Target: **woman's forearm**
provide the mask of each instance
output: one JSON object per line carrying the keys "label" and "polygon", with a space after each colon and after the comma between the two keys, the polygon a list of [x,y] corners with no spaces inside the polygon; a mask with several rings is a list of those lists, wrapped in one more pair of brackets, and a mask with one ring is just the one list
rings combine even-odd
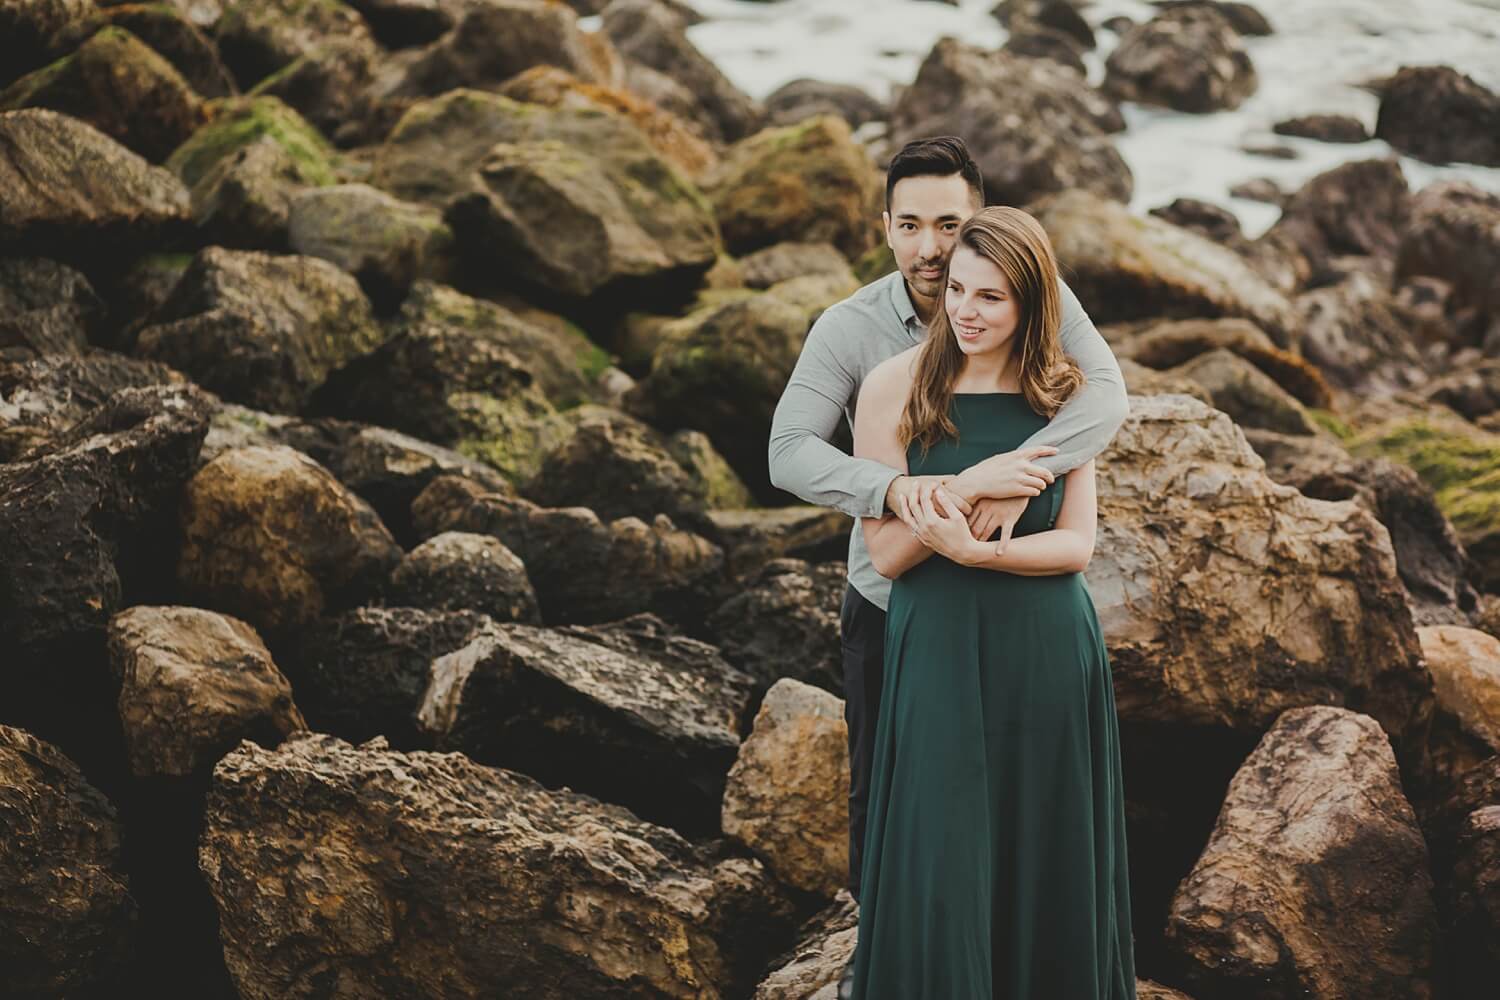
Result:
{"label": "woman's forearm", "polygon": [[996,556],[996,544],[988,542],[976,542],[963,561],[969,566],[1027,576],[1058,575],[1083,571],[1092,557],[1093,539],[1078,531],[1069,529],[1053,529],[1010,540],[1003,553]]}
{"label": "woman's forearm", "polygon": [[893,515],[887,515],[872,525],[867,519],[862,525],[871,558],[876,570],[881,576],[894,580],[932,555],[933,551],[917,538],[902,520]]}

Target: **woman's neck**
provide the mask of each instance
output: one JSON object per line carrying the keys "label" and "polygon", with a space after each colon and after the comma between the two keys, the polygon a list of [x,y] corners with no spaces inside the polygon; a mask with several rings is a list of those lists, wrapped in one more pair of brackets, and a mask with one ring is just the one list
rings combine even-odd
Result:
{"label": "woman's neck", "polygon": [[955,380],[953,388],[955,392],[989,392],[993,391],[1012,392],[1020,390],[1019,373],[1012,364],[1013,352],[1008,344],[1004,350],[965,357],[963,366]]}

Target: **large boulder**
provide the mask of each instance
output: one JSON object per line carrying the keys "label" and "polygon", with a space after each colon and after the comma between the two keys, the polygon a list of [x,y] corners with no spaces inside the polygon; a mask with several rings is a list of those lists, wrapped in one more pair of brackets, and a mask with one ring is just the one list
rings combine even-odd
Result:
{"label": "large boulder", "polygon": [[349,184],[303,190],[291,199],[287,225],[289,247],[295,252],[328,260],[354,276],[376,304],[386,310],[400,303],[416,280],[444,281],[452,270],[452,234],[437,211],[428,206],[409,204],[365,184]]}
{"label": "large boulder", "polygon": [[1414,750],[1431,715],[1432,697],[1387,532],[1372,515],[1355,504],[1312,500],[1267,478],[1263,464],[1227,416],[1183,396],[1135,397],[1130,416],[1099,462],[1100,539],[1087,574],[1111,656],[1119,715],[1124,722],[1206,727],[1255,737],[1285,709],[1318,703],[1348,706],[1376,717],[1404,751]]}
{"label": "large boulder", "polygon": [[962,134],[984,175],[987,199],[992,203],[1022,205],[1051,192],[1079,188],[1104,198],[1127,201],[1133,189],[1131,173],[1107,133],[1123,130],[1124,121],[1113,101],[1091,90],[1078,75],[1055,63],[981,49],[947,37],[936,44],[892,110],[891,141],[898,144],[923,135]]}
{"label": "large boulder", "polygon": [[306,256],[284,256],[210,248],[200,251],[168,300],[148,318],[135,343],[141,357],[162,361],[193,376],[199,383],[232,400],[260,408],[293,412],[303,406],[334,368],[377,347],[383,336],[355,279],[326,261]]}
{"label": "large boulder", "polygon": [[55,747],[20,729],[0,724],[0,814],[5,815],[5,836],[0,838],[0,992],[13,997],[63,996],[113,989],[134,957],[137,911],[123,861],[123,829],[114,806],[86,780],[76,764]]}
{"label": "large boulder", "polygon": [[[691,95],[693,121],[701,125],[708,139],[732,143],[756,131],[764,115],[763,107],[732,84],[722,72],[687,39],[681,17],[659,0],[616,0],[603,11],[603,31],[622,56],[667,78]],[[649,90],[642,95],[652,100]]]}
{"label": "large boulder", "polygon": [[751,734],[740,747],[725,788],[722,811],[723,833],[753,850],[778,879],[801,890],[833,898],[848,878],[848,734],[842,701],[829,693],[792,680],[781,680],[771,687],[761,704]]}
{"label": "large boulder", "polygon": [[219,759],[246,738],[273,747],[306,725],[292,698],[292,689],[256,632],[241,620],[196,608],[137,605],[115,615],[109,623],[108,638],[112,669],[120,683],[120,710],[132,772],[138,777],[205,775]]}
{"label": "large boulder", "polygon": [[[648,522],[632,516],[605,522],[585,508],[544,508],[523,500],[485,491],[476,484],[452,475],[438,478],[413,502],[413,516],[419,533],[426,538],[448,530],[493,534],[522,559],[538,596],[544,619],[547,623],[608,621],[649,609],[673,621],[698,621],[710,608],[712,591],[723,570],[723,552],[699,535],[680,529],[663,514]],[[580,572],[582,566],[608,566],[608,573]]]}
{"label": "large boulder", "polygon": [[200,856],[202,872],[218,904],[225,959],[242,998],[256,1000],[315,997],[333,979],[355,995],[408,995],[440,989],[452,995],[484,995],[500,983],[519,997],[560,1000],[608,993],[715,998],[747,995],[765,959],[790,931],[790,913],[758,862],[714,854],[623,810],[568,791],[549,791],[528,777],[476,764],[460,754],[394,753],[378,740],[357,748],[329,736],[306,736],[271,752],[246,744],[219,764],[208,800]]}
{"label": "large boulder", "polygon": [[1233,252],[1157,218],[1133,216],[1124,205],[1081,191],[1068,191],[1039,201],[1030,208],[1047,231],[1072,288],[1096,323],[1156,317],[1241,317],[1251,320],[1284,348],[1296,344],[1297,322],[1289,302]]}
{"label": "large boulder", "polygon": [[1436,921],[1426,847],[1403,788],[1385,731],[1371,718],[1338,708],[1323,706],[1288,711],[1280,718],[1232,780],[1208,846],[1174,897],[1166,935],[1187,988],[1203,996],[1344,998],[1353,996],[1424,997],[1432,996]]}
{"label": "large boulder", "polygon": [[188,191],[168,170],[158,168],[88,124],[48,109],[0,112],[0,253],[59,254],[65,259],[95,259],[108,253],[129,253],[170,244],[186,235],[189,205]]}
{"label": "large boulder", "polygon": [[1406,154],[1438,164],[1457,161],[1500,167],[1500,97],[1464,74],[1445,66],[1405,67],[1380,85],[1382,95],[1374,134]]}
{"label": "large boulder", "polygon": [[1167,372],[1194,380],[1209,393],[1216,408],[1227,413],[1243,428],[1257,428],[1295,435],[1314,435],[1318,429],[1312,418],[1294,397],[1248,360],[1227,349],[1217,348]]}
{"label": "large boulder", "polygon": [[171,64],[125,29],[106,26],[70,55],[15,82],[0,94],[0,109],[47,108],[80,118],[153,162],[161,162],[198,127],[203,117],[202,100]]}
{"label": "large boulder", "polygon": [[847,123],[833,116],[821,116],[793,125],[767,129],[731,147],[720,166],[706,178],[705,184],[729,252],[740,255],[788,240],[825,241],[834,244],[848,259],[856,258],[874,243],[877,233],[870,215],[870,205],[878,198],[879,180],[864,149],[852,140]]}
{"label": "large boulder", "polygon": [[738,723],[751,694],[749,680],[713,656],[698,661],[664,660],[618,651],[577,630],[567,633],[515,624],[488,626],[476,631],[465,646],[436,660],[418,717],[439,750],[460,750],[474,760],[526,773],[550,787],[565,786],[628,806],[637,815],[696,837],[717,833],[725,780],[739,746]]}
{"label": "large boulder", "polygon": [[708,628],[730,661],[753,677],[762,688],[768,688],[782,678],[791,678],[843,696],[843,676],[840,639],[840,610],[845,588],[846,568],[843,562],[810,564],[794,558],[774,559],[741,581],[739,588],[709,617]]}
{"label": "large boulder", "polygon": [[80,355],[87,348],[90,331],[100,326],[105,307],[85,276],[76,270],[46,258],[0,258],[0,352],[16,353],[17,349],[38,355]]}
{"label": "large boulder", "polygon": [[299,628],[281,655],[285,673],[293,684],[299,705],[312,729],[358,743],[380,736],[397,749],[432,749],[432,736],[419,725],[418,712],[432,677],[434,663],[447,654],[464,647],[476,632],[491,623],[484,615],[468,611],[435,611],[409,607],[364,607],[316,619]]}
{"label": "large boulder", "polygon": [[1310,278],[1317,279],[1326,273],[1331,258],[1340,255],[1364,255],[1392,259],[1408,219],[1411,198],[1401,166],[1395,158],[1347,162],[1317,175],[1301,187],[1288,201],[1279,220],[1262,240],[1295,246],[1308,263],[1306,269]]}
{"label": "large boulder", "polygon": [[1438,182],[1421,190],[1412,200],[1410,222],[1402,234],[1396,261],[1397,280],[1431,275],[1451,284],[1452,290],[1449,319],[1469,343],[1493,345],[1486,353],[1495,354],[1494,346],[1500,346],[1500,195],[1464,182]]}
{"label": "large boulder", "polygon": [[313,460],[290,448],[249,447],[227,451],[200,469],[188,483],[182,499],[182,549],[176,570],[182,587],[204,605],[240,617],[270,636],[356,602],[377,588],[400,559],[400,550],[372,510]]}
{"label": "large boulder", "polygon": [[384,589],[384,598],[393,605],[445,611],[469,610],[487,615],[499,622],[541,623],[536,595],[520,559],[495,537],[461,532],[444,532],[426,540],[404,556]]}
{"label": "large boulder", "polygon": [[1256,91],[1259,79],[1234,27],[1218,11],[1197,5],[1166,10],[1127,31],[1107,60],[1104,89],[1119,99],[1165,106],[1179,111],[1204,113],[1234,108]]}

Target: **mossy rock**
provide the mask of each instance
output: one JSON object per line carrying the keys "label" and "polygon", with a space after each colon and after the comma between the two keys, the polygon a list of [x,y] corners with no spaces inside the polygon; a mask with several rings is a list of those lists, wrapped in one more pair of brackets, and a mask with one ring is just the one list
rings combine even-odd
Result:
{"label": "mossy rock", "polygon": [[284,148],[295,163],[302,182],[308,185],[323,186],[337,183],[336,154],[325,138],[294,110],[276,97],[235,98],[209,102],[210,121],[172,153],[166,164],[191,189],[219,162],[263,136],[267,136]]}
{"label": "mossy rock", "polygon": [[1481,589],[1494,590],[1500,587],[1500,437],[1463,423],[1459,418],[1434,417],[1400,420],[1371,429],[1353,438],[1350,449],[1355,455],[1383,455],[1408,464],[1434,490],[1439,507],[1451,521],[1477,567]]}
{"label": "mossy rock", "polygon": [[117,27],[104,27],[87,40],[77,51],[19,80],[0,93],[0,111],[31,107],[48,108],[80,118],[153,162],[161,162],[200,125],[204,117],[203,102],[174,66],[128,31]]}
{"label": "mossy rock", "polygon": [[571,423],[554,409],[542,394],[532,387],[500,397],[481,392],[462,391],[451,394],[447,402],[462,430],[452,447],[461,454],[486,463],[498,470],[514,484],[529,481],[541,468],[544,457],[569,438],[573,429]]}
{"label": "mossy rock", "polygon": [[100,29],[112,25],[129,31],[173,65],[198,95],[204,98],[229,97],[236,92],[233,80],[213,43],[185,12],[187,4],[181,9],[170,3],[130,3],[98,8],[53,39],[53,50],[59,52],[73,49]]}

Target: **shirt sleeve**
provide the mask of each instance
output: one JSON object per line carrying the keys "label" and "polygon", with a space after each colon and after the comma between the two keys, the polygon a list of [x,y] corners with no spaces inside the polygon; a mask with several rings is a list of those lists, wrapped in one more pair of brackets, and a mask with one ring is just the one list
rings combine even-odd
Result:
{"label": "shirt sleeve", "polygon": [[1058,448],[1057,455],[1040,458],[1037,462],[1060,477],[1095,457],[1106,448],[1129,413],[1128,397],[1122,373],[1111,349],[1097,329],[1070,288],[1059,279],[1059,290],[1062,302],[1061,339],[1063,350],[1082,368],[1086,383],[1068,399],[1047,425],[1028,438],[1021,447],[1048,445]]}
{"label": "shirt sleeve", "polygon": [[853,457],[830,443],[841,419],[859,390],[851,358],[842,357],[840,348],[848,352],[858,331],[847,330],[840,310],[833,308],[823,312],[809,333],[792,374],[774,412],[768,448],[769,472],[772,484],[812,504],[834,508],[853,517],[881,517],[885,511],[885,497],[891,482],[900,471],[872,460]]}

